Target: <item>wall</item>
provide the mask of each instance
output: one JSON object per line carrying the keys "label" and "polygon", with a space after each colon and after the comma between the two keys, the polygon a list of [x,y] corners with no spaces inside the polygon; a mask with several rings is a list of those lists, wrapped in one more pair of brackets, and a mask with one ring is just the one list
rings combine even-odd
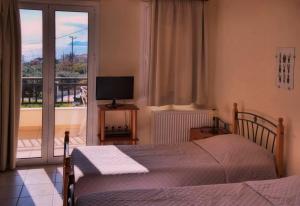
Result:
{"label": "wall", "polygon": [[221,116],[227,120],[231,120],[231,110],[233,102],[237,102],[240,107],[251,111],[255,111],[270,118],[284,117],[286,129],[285,144],[285,155],[287,170],[287,174],[300,174],[300,111],[298,108],[300,104],[300,78],[299,67],[300,63],[298,58],[296,58],[295,76],[295,89],[290,91],[279,89],[275,86],[275,71],[276,61],[275,56],[277,47],[296,47],[296,57],[300,57],[300,26],[299,22],[300,16],[300,0],[253,0],[249,1],[233,0],[210,0],[209,5],[209,15],[210,21],[209,34],[209,64],[210,70],[213,74],[211,80],[213,97],[210,101],[212,105],[216,106]]}
{"label": "wall", "polygon": [[100,63],[99,74],[104,75],[130,75],[138,74],[139,63],[140,37],[139,19],[140,15],[140,6],[139,1],[129,0],[102,0],[100,3],[100,40],[99,44],[100,50]]}
{"label": "wall", "polygon": [[[100,24],[99,29],[100,36],[99,47],[100,49],[99,54],[100,66],[98,69],[98,75],[109,76],[135,75],[135,99],[133,102],[139,106],[140,110],[138,113],[138,136],[140,139],[140,143],[149,143],[149,130],[150,110],[141,104],[141,99],[138,88],[139,88],[140,76],[140,57],[141,43],[140,39],[141,25],[141,0],[99,0],[100,4]],[[115,112],[107,115],[107,122],[109,126],[116,125],[123,125],[125,118],[125,112]],[[126,103],[130,103],[130,101],[126,101]],[[106,102],[99,102],[100,103],[108,103]],[[128,119],[129,114],[127,114]]]}

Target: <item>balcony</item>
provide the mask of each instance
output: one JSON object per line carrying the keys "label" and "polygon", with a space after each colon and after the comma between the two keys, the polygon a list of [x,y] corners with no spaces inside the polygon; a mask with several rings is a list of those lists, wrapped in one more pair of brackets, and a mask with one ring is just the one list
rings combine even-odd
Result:
{"label": "balcony", "polygon": [[[85,145],[86,141],[86,128],[87,106],[87,78],[55,78],[55,88],[54,101],[55,105],[54,152],[55,156],[62,155],[63,153],[63,146],[64,130],[70,130],[70,143],[71,149],[78,146]],[[43,79],[38,77],[32,77],[28,78],[22,78],[22,90],[19,129],[17,156],[19,158],[24,158],[41,157],[42,120],[43,116],[42,112],[43,100],[42,83]]]}

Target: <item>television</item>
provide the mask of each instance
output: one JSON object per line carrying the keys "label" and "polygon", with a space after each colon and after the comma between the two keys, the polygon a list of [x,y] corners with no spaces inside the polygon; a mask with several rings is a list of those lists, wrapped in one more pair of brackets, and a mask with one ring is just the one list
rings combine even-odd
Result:
{"label": "television", "polygon": [[134,87],[134,77],[132,76],[120,76],[116,77],[106,76],[98,76],[100,77],[96,77],[96,100],[112,100],[112,103],[107,106],[115,107],[119,106],[116,104],[116,100],[133,99]]}

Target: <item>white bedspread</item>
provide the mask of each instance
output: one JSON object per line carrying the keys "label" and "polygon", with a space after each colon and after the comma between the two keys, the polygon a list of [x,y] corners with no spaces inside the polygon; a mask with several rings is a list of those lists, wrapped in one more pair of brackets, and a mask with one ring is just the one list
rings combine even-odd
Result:
{"label": "white bedspread", "polygon": [[[88,161],[90,161],[93,165],[93,166],[97,168],[102,175],[114,175],[121,174],[142,173],[146,173],[150,171],[145,167],[124,153],[115,146],[113,145],[107,145],[105,146],[100,146],[78,147],[77,149],[83,153],[81,154],[84,154]],[[79,169],[80,171],[80,168],[76,168]]]}

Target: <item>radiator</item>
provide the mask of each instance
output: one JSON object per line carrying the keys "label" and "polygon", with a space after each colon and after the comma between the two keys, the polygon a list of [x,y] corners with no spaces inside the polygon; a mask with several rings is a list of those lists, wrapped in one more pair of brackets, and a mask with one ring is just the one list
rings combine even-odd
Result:
{"label": "radiator", "polygon": [[213,110],[193,110],[189,111],[159,110],[157,111],[152,111],[151,118],[151,136],[152,144],[171,144],[185,142],[189,141],[190,132],[190,128],[196,128],[204,126],[213,126]]}

